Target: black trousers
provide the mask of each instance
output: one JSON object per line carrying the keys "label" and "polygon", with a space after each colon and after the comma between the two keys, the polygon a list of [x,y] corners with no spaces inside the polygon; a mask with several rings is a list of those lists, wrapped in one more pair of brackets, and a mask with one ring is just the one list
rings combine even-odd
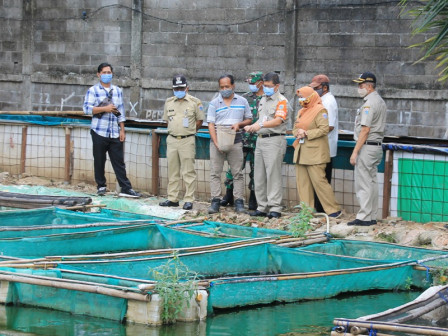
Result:
{"label": "black trousers", "polygon": [[[329,184],[331,185],[332,174],[332,170],[333,164],[332,166],[333,158],[330,158],[330,162],[327,163],[325,170],[326,178]],[[319,199],[316,194],[315,192],[314,194],[315,206],[316,212],[324,212],[322,213],[326,212],[324,211]]]}
{"label": "black trousers", "polygon": [[132,188],[131,184],[126,175],[126,170],[124,160],[123,142],[121,142],[119,138],[112,138],[102,137],[92,130],[91,133],[93,145],[94,171],[95,179],[98,188],[102,187],[106,187],[105,168],[106,158],[106,153],[108,153],[114,171],[118,182],[122,190],[126,191]]}

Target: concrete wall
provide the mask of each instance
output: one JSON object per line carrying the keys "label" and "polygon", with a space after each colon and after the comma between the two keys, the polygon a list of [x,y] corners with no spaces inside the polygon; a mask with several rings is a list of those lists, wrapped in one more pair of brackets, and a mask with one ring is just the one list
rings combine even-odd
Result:
{"label": "concrete wall", "polygon": [[188,2],[177,0],[58,0],[33,0],[9,1],[3,0],[0,9],[0,110],[80,110],[86,89],[96,81],[96,68],[100,62],[107,61],[114,65],[116,83],[124,88],[127,113],[135,103],[138,117],[160,116],[149,112],[162,110],[164,99],[171,95],[170,80],[173,74],[183,72],[188,76],[192,92],[206,103],[212,99],[217,89],[216,77],[225,72],[233,73],[237,79],[237,91],[248,89],[243,81],[248,72],[253,70],[278,71],[283,82],[282,90],[297,110],[294,92],[296,88],[308,84],[313,75],[326,72],[331,79],[332,89],[340,104],[340,129],[352,130],[355,112],[361,101],[356,95],[356,86],[350,81],[363,71],[372,71],[377,75],[379,91],[384,97],[389,108],[387,134],[434,137],[444,137],[448,121],[446,85],[438,84],[434,62],[413,63],[421,56],[419,50],[406,48],[411,44],[422,40],[425,36],[410,37],[410,21],[399,17],[398,1],[384,1],[375,3],[365,0],[199,0]]}

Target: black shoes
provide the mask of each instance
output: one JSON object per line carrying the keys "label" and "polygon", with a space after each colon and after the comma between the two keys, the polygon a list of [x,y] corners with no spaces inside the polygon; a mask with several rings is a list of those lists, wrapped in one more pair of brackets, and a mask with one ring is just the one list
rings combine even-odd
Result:
{"label": "black shoes", "polygon": [[142,196],[141,194],[137,192],[132,189],[128,189],[130,190],[124,190],[119,193],[119,196],[123,197],[136,198],[140,198]]}
{"label": "black shoes", "polygon": [[183,209],[186,210],[191,210],[193,207],[193,203],[191,202],[185,202],[183,206]]}
{"label": "black shoes", "polygon": [[369,226],[374,225],[378,222],[375,220],[368,221],[364,221],[357,219],[356,219],[352,221],[347,223],[348,226]]}
{"label": "black shoes", "polygon": [[250,192],[250,193],[248,205],[248,209],[251,210],[256,210],[258,205],[256,200],[255,193],[252,189]]}
{"label": "black shoes", "polygon": [[219,212],[221,199],[219,198],[213,198],[211,202],[211,206],[208,209],[208,213],[211,214],[217,213]]}
{"label": "black shoes", "polygon": [[265,217],[268,215],[266,214],[268,213],[264,212],[257,210],[256,210],[251,212],[250,211],[250,216]]}
{"label": "black shoes", "polygon": [[281,213],[273,211],[272,211],[270,212],[269,212],[267,216],[269,216],[267,217],[271,219],[274,218],[279,218],[281,217]]}
{"label": "black shoes", "polygon": [[226,188],[226,194],[220,202],[221,207],[222,206],[226,206],[228,205],[233,206],[234,204],[233,188]]}
{"label": "black shoes", "polygon": [[103,196],[105,195],[107,190],[106,191],[106,187],[99,187],[97,190],[97,195],[99,196]]}
{"label": "black shoes", "polygon": [[238,199],[236,200],[235,201],[235,212],[240,213],[244,213],[246,212],[244,207],[244,203],[243,199]]}
{"label": "black shoes", "polygon": [[337,219],[338,218],[342,215],[342,212],[340,211],[338,211],[334,213],[328,215],[329,217]]}
{"label": "black shoes", "polygon": [[160,205],[158,206],[167,207],[175,207],[179,206],[179,202],[174,202],[167,200],[158,204]]}

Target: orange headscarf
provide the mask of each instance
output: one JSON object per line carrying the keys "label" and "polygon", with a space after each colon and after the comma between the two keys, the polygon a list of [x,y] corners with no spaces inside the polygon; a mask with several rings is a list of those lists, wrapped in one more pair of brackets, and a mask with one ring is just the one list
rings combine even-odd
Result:
{"label": "orange headscarf", "polygon": [[300,128],[308,131],[309,124],[313,121],[317,114],[325,108],[322,104],[321,98],[317,92],[312,88],[307,86],[305,87],[299,88],[296,92],[298,95],[299,93],[310,102],[298,111],[298,115],[295,124],[294,128],[296,129]]}

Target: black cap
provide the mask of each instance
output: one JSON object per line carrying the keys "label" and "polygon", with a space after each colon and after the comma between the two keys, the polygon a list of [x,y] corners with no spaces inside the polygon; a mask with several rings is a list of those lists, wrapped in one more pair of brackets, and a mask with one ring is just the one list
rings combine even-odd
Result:
{"label": "black cap", "polygon": [[374,74],[370,72],[364,72],[356,79],[352,81],[358,83],[363,83],[367,82],[376,83],[376,78]]}
{"label": "black cap", "polygon": [[175,75],[173,78],[173,88],[182,87],[186,87],[187,85],[187,81],[185,76],[180,74],[179,75]]}

